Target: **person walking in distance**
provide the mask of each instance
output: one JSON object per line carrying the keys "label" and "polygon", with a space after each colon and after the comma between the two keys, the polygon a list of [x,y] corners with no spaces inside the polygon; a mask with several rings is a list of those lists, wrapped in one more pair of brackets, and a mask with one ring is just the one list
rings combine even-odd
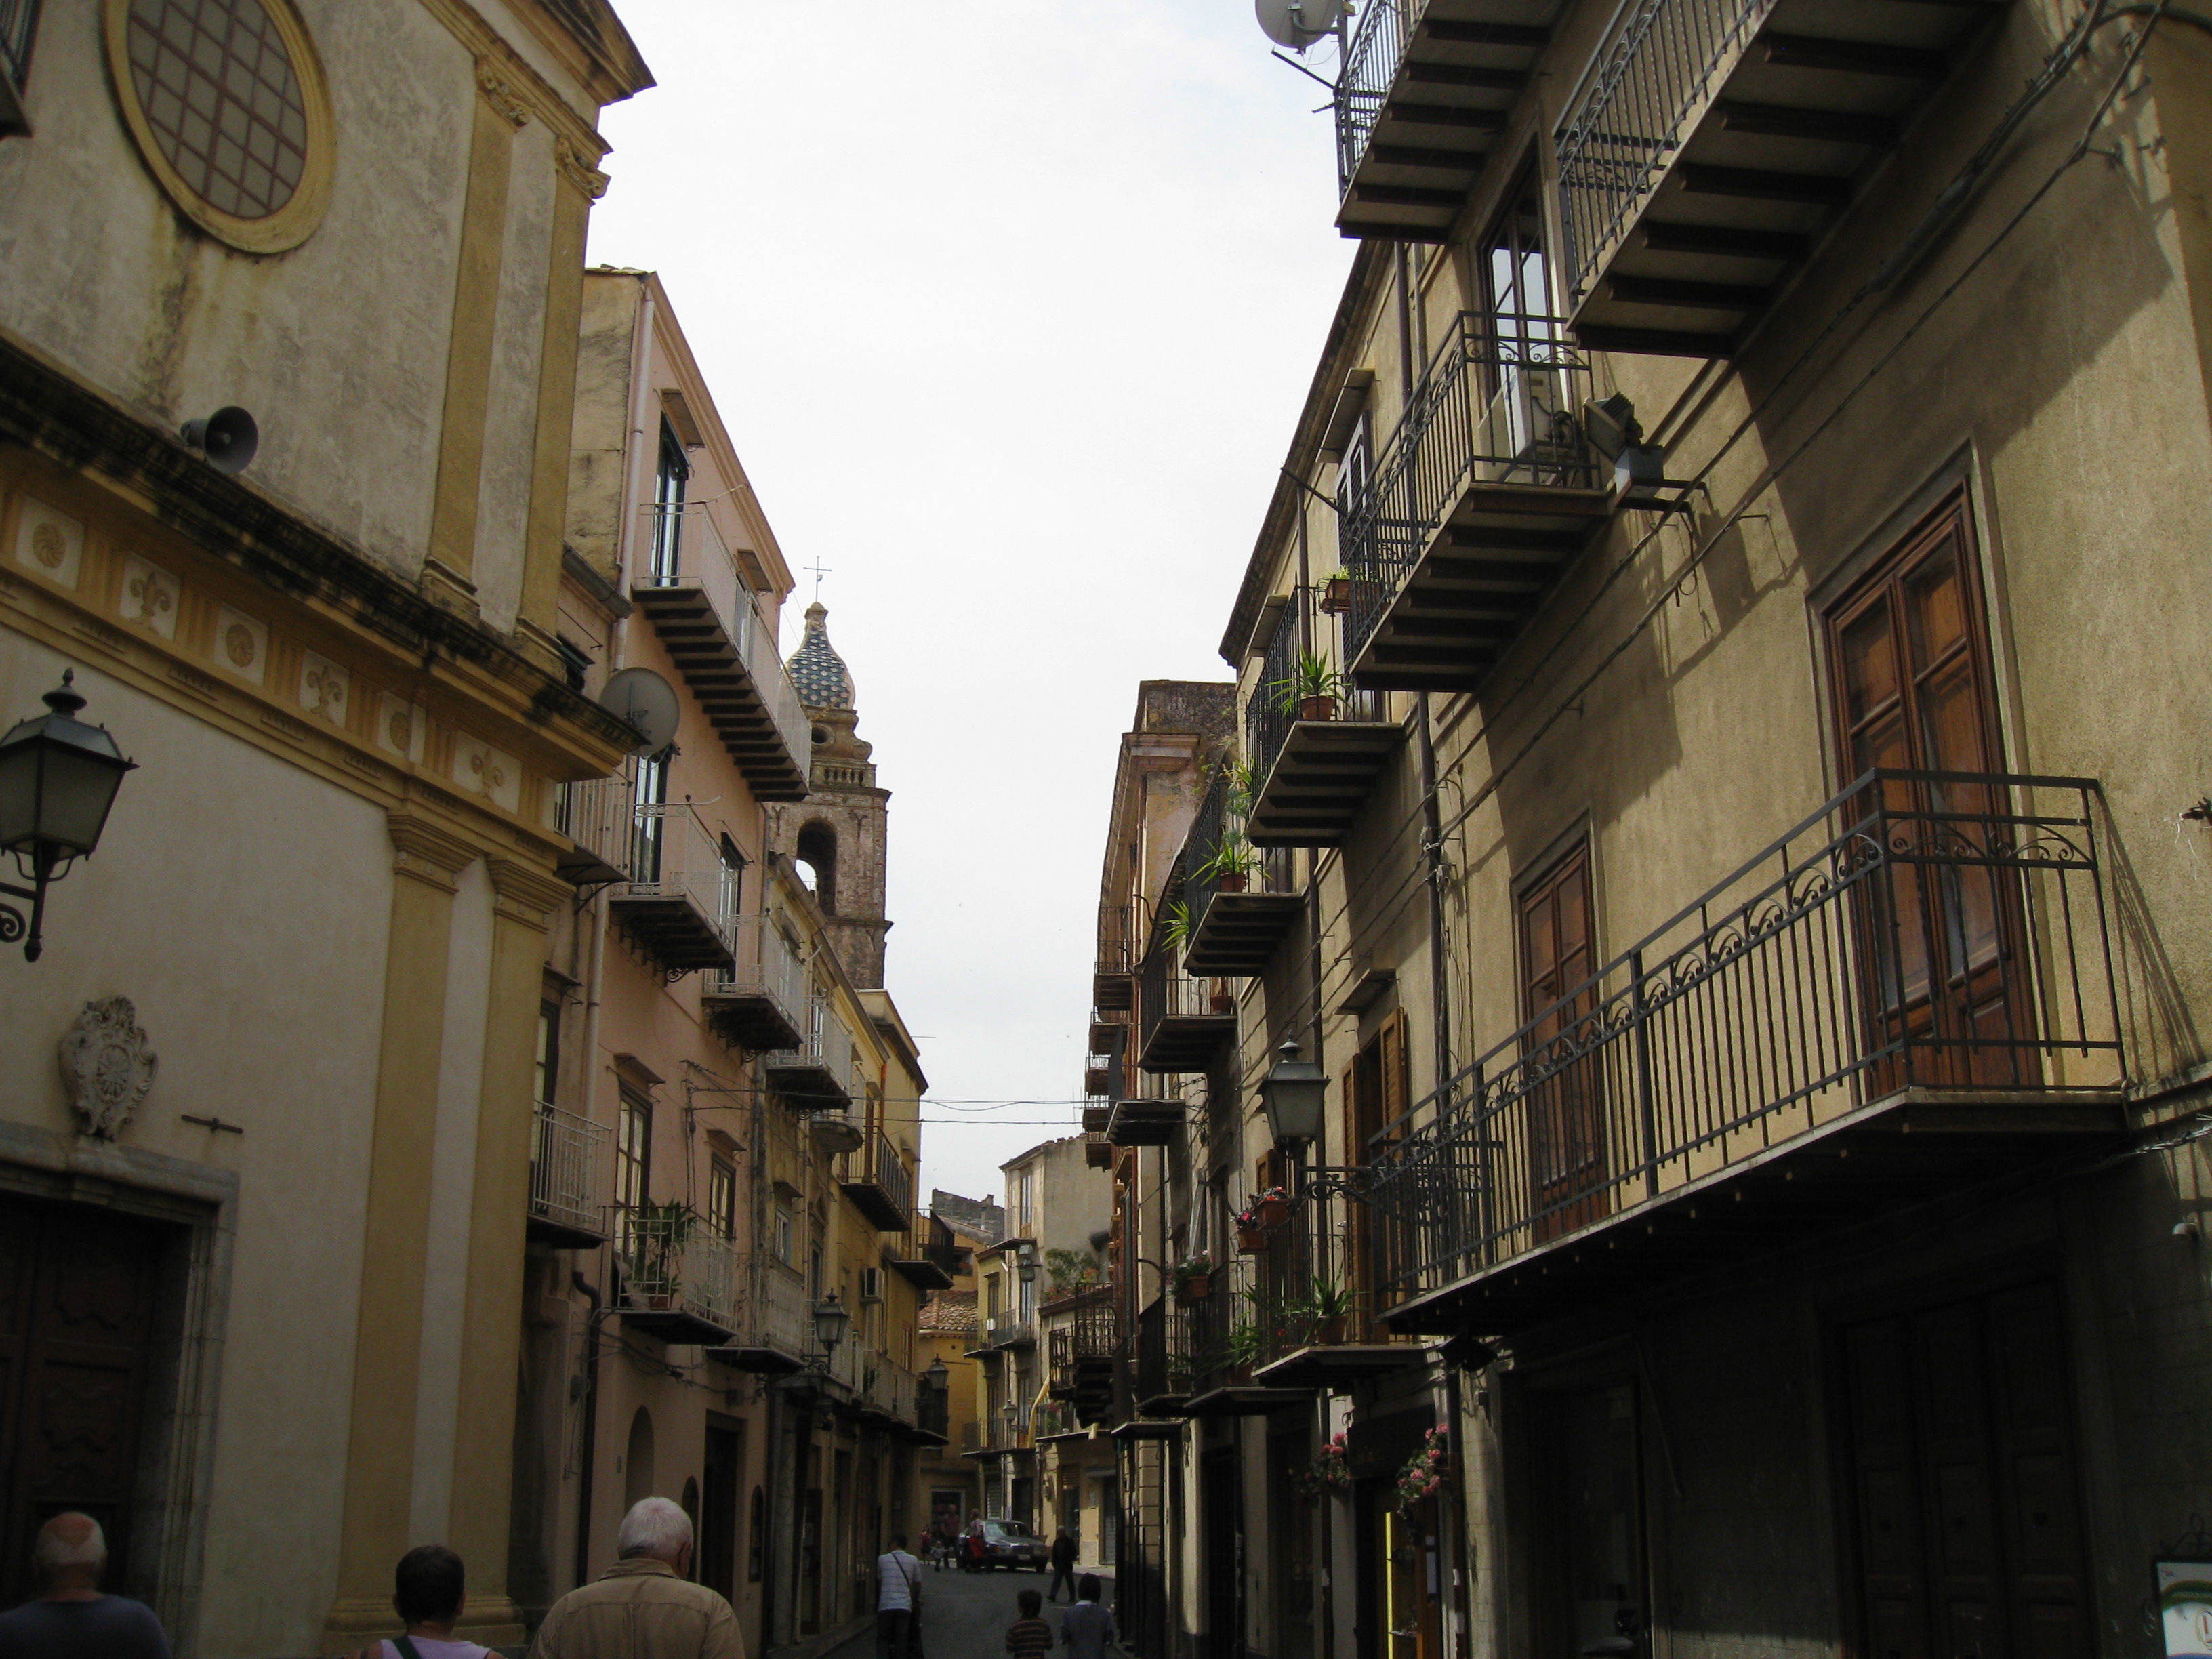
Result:
{"label": "person walking in distance", "polygon": [[1066,1526],[1059,1529],[1050,1551],[1052,1576],[1046,1600],[1057,1602],[1059,1591],[1064,1583],[1067,1587],[1071,1602],[1078,1597],[1073,1571],[1078,1561],[1078,1546]]}
{"label": "person walking in distance", "polygon": [[422,1545],[406,1552],[395,1568],[393,1606],[405,1632],[400,1638],[375,1641],[361,1650],[356,1659],[489,1659],[489,1650],[477,1644],[454,1640],[453,1632],[465,1603],[465,1566],[459,1555],[441,1545]]}
{"label": "person walking in distance", "polygon": [[108,1555],[102,1528],[88,1516],[70,1510],[51,1517],[37,1533],[31,1557],[41,1590],[38,1598],[0,1616],[0,1659],[170,1659],[170,1649],[157,1618],[146,1605],[126,1597],[103,1594],[98,1587]]}
{"label": "person walking in distance", "polygon": [[745,1659],[741,1632],[729,1603],[712,1589],[687,1581],[695,1542],[690,1521],[680,1506],[664,1497],[647,1497],[631,1507],[617,1532],[618,1560],[596,1581],[568,1592],[550,1607],[530,1647],[531,1659]]}
{"label": "person walking in distance", "polygon": [[1019,1617],[1006,1631],[1005,1640],[1006,1654],[1012,1659],[1047,1659],[1054,1645],[1051,1627],[1041,1618],[1042,1597],[1033,1588],[1019,1591],[1017,1600]]}
{"label": "person walking in distance", "polygon": [[1072,1650],[1071,1659],[1106,1659],[1107,1648],[1115,1638],[1112,1616],[1101,1600],[1101,1582],[1096,1575],[1084,1574],[1076,1588],[1077,1601],[1061,1618],[1061,1644]]}
{"label": "person walking in distance", "polygon": [[986,1543],[983,1522],[980,1515],[972,1517],[963,1543],[963,1570],[970,1571],[983,1571],[986,1565]]}
{"label": "person walking in distance", "polygon": [[876,1659],[908,1659],[912,1651],[921,1605],[921,1562],[906,1550],[904,1534],[893,1534],[890,1550],[877,1559],[878,1589]]}

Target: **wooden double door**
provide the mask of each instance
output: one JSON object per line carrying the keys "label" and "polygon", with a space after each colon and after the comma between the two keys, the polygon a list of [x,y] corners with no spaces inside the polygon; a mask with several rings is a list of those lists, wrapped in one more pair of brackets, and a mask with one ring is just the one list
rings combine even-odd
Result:
{"label": "wooden double door", "polygon": [[1855,1324],[1841,1332],[1841,1363],[1861,1654],[1864,1659],[2086,1659],[2094,1649],[2058,1286],[2044,1282]]}
{"label": "wooden double door", "polygon": [[28,1564],[34,1536],[47,1517],[77,1510],[100,1522],[111,1553],[107,1583],[117,1589],[130,1584],[145,1395],[156,1333],[155,1297],[161,1261],[174,1233],[168,1229],[93,1206],[9,1198],[0,1202],[0,1606],[15,1606],[33,1594]]}
{"label": "wooden double door", "polygon": [[[2034,1081],[2033,1003],[2023,985],[2023,908],[2017,872],[2002,854],[2015,836],[2006,789],[1972,778],[2001,771],[1994,682],[1971,525],[1963,497],[1954,497],[1920,524],[1829,612],[1827,631],[1843,782],[1877,768],[1953,775],[1923,781],[1893,781],[1881,785],[1887,864],[1878,885],[1862,889],[1856,909],[1869,1041],[1899,1048],[1877,1085],[2024,1086]],[[1855,815],[1873,810],[1869,799],[1853,802]]]}

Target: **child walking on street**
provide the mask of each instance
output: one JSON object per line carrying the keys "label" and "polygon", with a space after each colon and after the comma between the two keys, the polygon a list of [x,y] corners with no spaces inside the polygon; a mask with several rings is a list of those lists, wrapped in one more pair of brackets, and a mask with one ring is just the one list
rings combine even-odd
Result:
{"label": "child walking on street", "polygon": [[1055,1644],[1052,1629],[1041,1617],[1042,1595],[1032,1589],[1019,1591],[1017,1602],[1020,1616],[1006,1632],[1006,1650],[1011,1659],[1047,1659]]}

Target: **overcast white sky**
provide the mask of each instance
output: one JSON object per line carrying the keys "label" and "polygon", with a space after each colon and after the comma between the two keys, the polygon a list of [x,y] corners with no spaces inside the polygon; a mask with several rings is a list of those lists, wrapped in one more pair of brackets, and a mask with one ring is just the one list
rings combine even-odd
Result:
{"label": "overcast white sky", "polygon": [[[1103,823],[1117,744],[1143,678],[1226,678],[1216,647],[1352,252],[1333,231],[1334,174],[1325,89],[1273,61],[1245,0],[617,0],[659,85],[605,115],[612,184],[592,222],[592,260],[659,270],[792,566],[827,565],[822,593],[891,804],[888,983],[921,1044],[931,1090],[922,1187],[996,1194],[1000,1161],[1076,1125]],[[791,649],[812,580],[803,576],[785,628]]]}

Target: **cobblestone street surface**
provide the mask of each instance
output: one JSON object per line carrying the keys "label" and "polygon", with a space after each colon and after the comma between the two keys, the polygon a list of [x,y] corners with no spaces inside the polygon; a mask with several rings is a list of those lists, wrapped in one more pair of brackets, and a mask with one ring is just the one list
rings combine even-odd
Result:
{"label": "cobblestone street surface", "polygon": [[[1003,1659],[1005,1631],[1019,1617],[1015,1601],[1020,1589],[1035,1589],[1042,1595],[1052,1582],[1049,1572],[1000,1570],[975,1574],[925,1567],[923,1577],[922,1644],[916,1659]],[[837,1649],[831,1659],[875,1659],[875,1638],[872,1632]],[[1046,1603],[1042,1616],[1053,1626],[1057,1642],[1061,1614],[1069,1604],[1064,1597],[1059,1604]],[[1111,1607],[1114,1579],[1100,1573],[1103,1599]]]}

